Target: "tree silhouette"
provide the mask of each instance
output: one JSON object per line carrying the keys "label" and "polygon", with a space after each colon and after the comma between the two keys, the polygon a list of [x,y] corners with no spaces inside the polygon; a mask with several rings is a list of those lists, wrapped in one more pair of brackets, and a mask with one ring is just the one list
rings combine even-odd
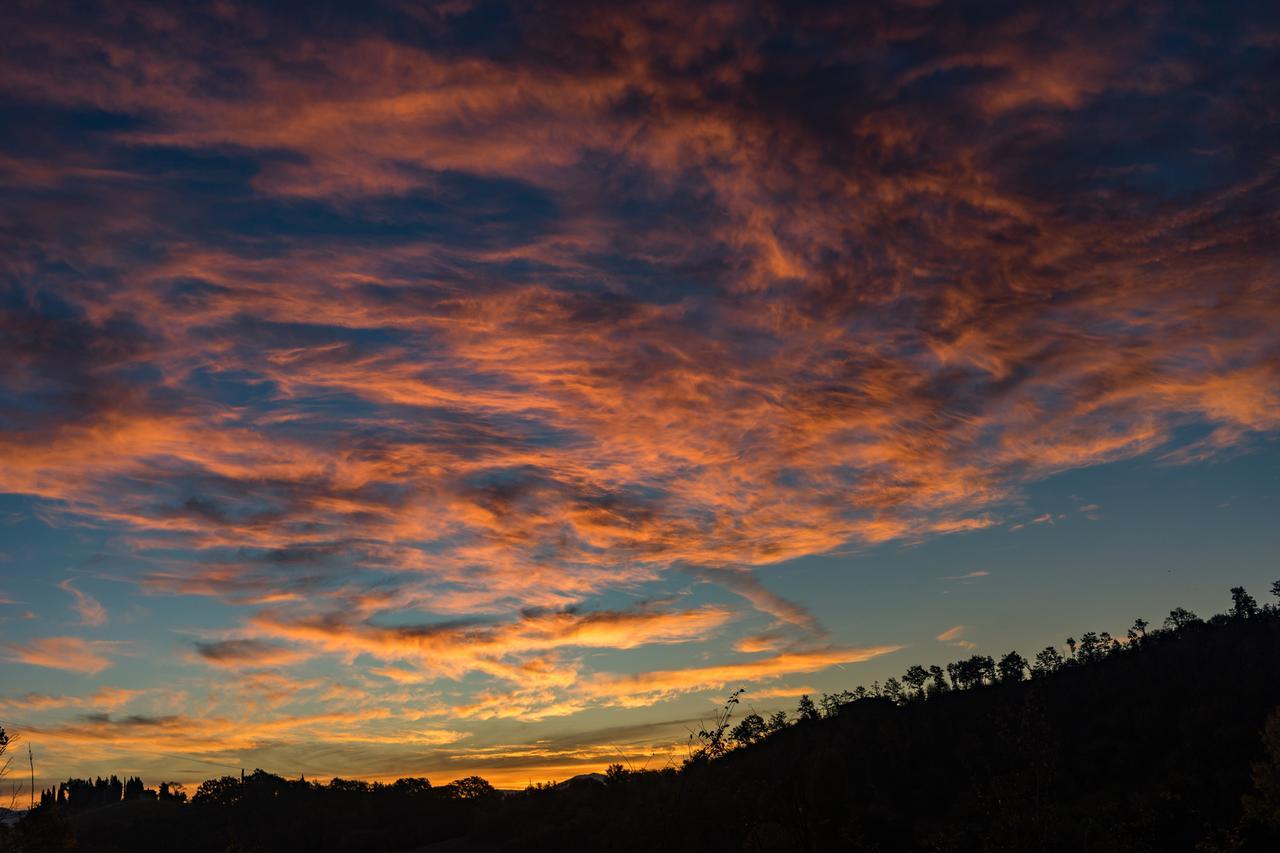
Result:
{"label": "tree silhouette", "polygon": [[771,715],[768,720],[766,725],[767,733],[771,734],[785,729],[789,724],[788,718],[786,712],[782,710],[778,710]]}
{"label": "tree silhouette", "polygon": [[766,735],[766,722],[759,714],[752,712],[743,717],[741,721],[731,730],[730,737],[737,743],[741,745],[750,745]]}
{"label": "tree silhouette", "polygon": [[859,685],[853,692],[846,690],[836,694],[823,694],[818,704],[821,710],[822,716],[830,718],[836,716],[839,712],[841,707],[866,696],[868,691]]}
{"label": "tree silhouette", "polygon": [[1042,677],[1058,671],[1065,665],[1065,659],[1055,647],[1047,646],[1036,655],[1032,670],[1033,677]]}
{"label": "tree silhouette", "polygon": [[[390,785],[338,778],[322,785],[257,771],[248,777],[208,780],[187,805],[173,782],[146,789],[140,778],[72,779],[41,793],[41,806],[22,822],[16,850],[91,849],[168,850],[177,838],[197,853],[225,850],[426,849],[445,839],[499,841],[498,849],[846,849],[916,850],[1095,849],[1135,849],[1233,851],[1280,850],[1280,708],[1264,726],[1261,758],[1256,748],[1258,727],[1280,697],[1280,607],[1252,608],[1237,594],[1233,618],[1223,613],[1205,622],[1179,607],[1161,629],[1136,619],[1123,646],[1103,631],[1082,633],[1069,667],[1057,647],[1045,647],[1030,664],[1015,650],[998,658],[974,654],[947,666],[912,666],[903,678],[799,700],[803,730],[790,732],[784,710],[765,718],[754,711],[729,726],[743,691],[735,691],[702,737],[701,759],[655,771],[609,766],[603,784],[539,785],[501,796],[485,780],[471,776],[434,789],[427,779],[400,779]],[[121,797],[131,800],[164,799],[162,809],[130,803],[112,817]],[[52,841],[31,841],[40,825]],[[62,820],[92,806],[94,815]],[[10,840],[0,827],[0,850]]]}
{"label": "tree silhouette", "polygon": [[1016,682],[1024,680],[1028,665],[1027,660],[1015,651],[1011,651],[1001,658],[997,667],[1000,682]]}
{"label": "tree silhouette", "polygon": [[1090,631],[1082,634],[1076,656],[1081,663],[1091,663],[1102,659],[1109,655],[1116,644],[1112,637],[1106,632],[1099,633]]}
{"label": "tree silhouette", "polygon": [[945,672],[939,665],[930,665],[929,671],[932,682],[931,691],[939,693],[946,692],[951,688],[947,681]]}
{"label": "tree silhouette", "polygon": [[947,670],[954,688],[962,690],[976,687],[986,683],[995,682],[997,670],[995,661],[989,656],[974,655],[967,659],[954,662],[948,665]]}
{"label": "tree silhouette", "polygon": [[929,671],[922,666],[918,665],[911,665],[903,676],[903,682],[913,690],[917,696],[923,695],[925,686],[929,679]]}
{"label": "tree silhouette", "polygon": [[1247,592],[1244,587],[1235,587],[1230,590],[1233,605],[1229,615],[1233,618],[1250,618],[1256,616],[1259,611],[1258,605],[1254,597]]}
{"label": "tree silhouette", "polygon": [[688,759],[691,763],[720,757],[729,751],[730,746],[729,723],[734,708],[739,704],[741,695],[745,692],[745,688],[739,688],[730,695],[714,719],[710,728],[703,726],[699,731],[690,735],[691,742],[696,739],[699,743],[698,747],[693,749]]}
{"label": "tree silhouette", "polygon": [[430,781],[424,777],[404,777],[396,780],[391,786],[392,790],[402,794],[417,795],[423,794],[433,790]]}
{"label": "tree silhouette", "polygon": [[489,798],[496,795],[497,791],[489,782],[481,777],[472,775],[451,782],[444,786],[444,791],[446,795],[454,798],[467,800]]}
{"label": "tree silhouette", "polygon": [[360,794],[368,792],[371,788],[368,782],[360,780],[350,780],[334,777],[329,781],[329,788],[334,791],[348,793]]}
{"label": "tree silhouette", "polygon": [[1175,631],[1179,631],[1200,621],[1199,617],[1193,612],[1180,606],[1173,609],[1164,621],[1165,628]]}
{"label": "tree silhouette", "polygon": [[175,782],[169,782],[161,781],[158,787],[158,799],[161,801],[168,801],[186,803],[188,796],[184,789],[185,785]]}
{"label": "tree silhouette", "polygon": [[990,656],[984,655],[971,658],[978,684],[987,683],[994,683],[997,676],[996,661]]}
{"label": "tree silhouette", "polygon": [[198,787],[192,798],[193,804],[204,806],[206,805],[227,808],[235,805],[243,799],[245,785],[241,780],[231,776],[225,776],[203,781]]}

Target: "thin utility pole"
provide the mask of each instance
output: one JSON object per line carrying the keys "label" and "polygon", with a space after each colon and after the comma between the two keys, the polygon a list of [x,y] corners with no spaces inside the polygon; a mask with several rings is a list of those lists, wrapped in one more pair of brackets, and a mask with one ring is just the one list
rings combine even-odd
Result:
{"label": "thin utility pole", "polygon": [[30,804],[29,808],[34,808],[34,768],[32,751],[30,741],[28,741],[28,747],[31,785],[30,796]]}

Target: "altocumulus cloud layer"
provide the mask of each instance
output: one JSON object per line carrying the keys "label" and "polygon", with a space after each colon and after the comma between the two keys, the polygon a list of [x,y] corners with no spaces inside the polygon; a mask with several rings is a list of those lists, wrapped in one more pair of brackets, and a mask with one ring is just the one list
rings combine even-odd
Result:
{"label": "altocumulus cloud layer", "polygon": [[[129,580],[151,597],[205,596],[232,607],[234,622],[184,652],[224,700],[257,713],[253,726],[167,698],[169,714],[110,716],[138,697],[10,697],[11,707],[89,710],[46,732],[67,742],[211,752],[297,739],[450,745],[460,720],[548,717],[807,673],[893,651],[835,645],[809,612],[760,585],[754,568],[842,547],[973,530],[999,523],[1023,485],[1064,470],[1151,453],[1175,464],[1241,448],[1280,427],[1280,299],[1277,220],[1280,20],[1219,3],[875,4],[597,4],[390,6],[358,13],[226,3],[198,6],[7,4],[0,53],[3,282],[0,297],[0,490],[32,500],[49,523],[105,529],[136,560]],[[9,643],[8,659],[91,674],[141,649],[68,634]],[[612,671],[597,651],[726,640],[687,668]],[[690,579],[724,587],[740,607],[685,601]],[[67,580],[83,626],[106,624],[107,610]],[[305,674],[319,659],[360,664],[353,682]],[[751,609],[768,618],[770,635],[743,639],[736,626]],[[444,684],[468,684],[461,699],[429,701]],[[552,759],[505,747],[511,761]],[[289,710],[301,696],[325,710]]]}

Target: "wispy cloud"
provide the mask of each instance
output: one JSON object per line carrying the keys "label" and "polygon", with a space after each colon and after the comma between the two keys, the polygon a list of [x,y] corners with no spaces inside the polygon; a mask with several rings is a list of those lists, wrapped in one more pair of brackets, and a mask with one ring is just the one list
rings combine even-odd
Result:
{"label": "wispy cloud", "polygon": [[289,665],[306,659],[311,656],[307,652],[255,639],[230,639],[221,641],[196,643],[195,652],[201,660],[215,666],[227,668],[260,667]]}
{"label": "wispy cloud", "polygon": [[781,651],[750,659],[721,664],[627,674],[599,673],[557,685],[548,681],[528,683],[513,690],[493,690],[479,694],[475,702],[454,707],[449,713],[467,718],[480,719],[508,718],[538,720],[575,713],[589,707],[643,707],[687,693],[714,691],[766,684],[765,691],[774,686],[766,683],[788,675],[813,673],[832,667],[858,663],[898,651],[898,645],[862,648],[825,648]]}
{"label": "wispy cloud", "polygon": [[104,687],[91,694],[79,696],[53,695],[31,692],[14,696],[0,696],[0,708],[11,712],[44,711],[72,708],[86,708],[98,711],[113,711],[143,696],[148,691],[108,687]]}
{"label": "wispy cloud", "polygon": [[112,666],[113,662],[107,655],[120,650],[121,644],[116,642],[91,640],[70,636],[56,636],[35,639],[25,643],[9,643],[1,645],[7,660],[39,667],[57,669],[94,675]]}
{"label": "wispy cloud", "polygon": [[774,651],[784,644],[784,638],[776,634],[761,634],[742,637],[735,641],[734,650],[741,653],[751,654]]}
{"label": "wispy cloud", "polygon": [[[885,60],[879,47],[887,32],[835,16],[823,22],[870,66],[879,95],[850,105],[834,125],[807,115],[823,105],[765,110],[752,81],[792,76],[738,13],[708,28],[673,7],[644,22],[603,12],[557,22],[581,44],[627,45],[615,66],[595,67],[550,42],[506,59],[435,54],[367,31],[356,39],[282,25],[279,45],[252,60],[195,14],[148,35],[189,50],[139,49],[143,31],[46,19],[15,29],[35,52],[56,44],[56,66],[7,61],[4,85],[54,108],[146,117],[87,150],[66,141],[11,153],[6,169],[35,195],[75,188],[77,204],[45,207],[28,237],[50,261],[37,284],[47,302],[16,295],[3,309],[7,389],[34,402],[3,436],[3,489],[62,501],[67,510],[131,530],[139,546],[177,539],[214,562],[202,573],[158,572],[157,583],[237,600],[299,594],[273,554],[338,555],[377,568],[432,567],[446,612],[520,602],[565,603],[687,563],[720,571],[890,539],[983,528],[1025,481],[1166,446],[1187,418],[1205,423],[1224,447],[1280,425],[1270,322],[1278,310],[1260,263],[1269,248],[1243,213],[1274,179],[1268,163],[1235,163],[1248,152],[1219,147],[1237,179],[1171,199],[1125,184],[1132,206],[1095,205],[1097,146],[1083,115],[1143,98],[1155,133],[1204,82],[1133,73],[1168,36],[1151,20],[1136,29],[1081,19],[1051,55],[1034,54],[998,26],[961,52],[943,35],[953,11],[910,24],[922,47],[916,64]],[[240,150],[249,176],[220,182],[236,207],[276,228],[270,253],[236,230],[201,227],[231,210],[201,182],[202,155]],[[596,188],[600,157],[668,200],[667,217],[636,222],[618,187]],[[736,568],[719,577],[776,618],[803,624],[812,617]],[[698,63],[658,74],[652,55],[719,56],[726,45],[758,74],[705,77]],[[210,55],[244,81],[239,98],[209,97],[201,81]],[[941,68],[983,68],[940,94],[911,88]],[[188,171],[151,172],[143,154],[156,149],[187,152]],[[301,198],[324,209],[328,230],[275,213]],[[1219,104],[1197,126],[1233,136],[1238,114]],[[249,402],[232,406],[201,379],[208,364]],[[146,260],[109,248],[154,239],[155,222],[170,224]],[[218,564],[221,550],[251,549],[262,561],[234,568]],[[679,298],[653,298],[649,281],[689,281]],[[971,109],[974,126],[933,120],[957,102]],[[1206,223],[1195,251],[1180,249],[1187,221]],[[311,73],[277,59],[296,50],[317,58]],[[160,393],[137,377],[159,370],[175,393]],[[856,148],[872,160],[834,163],[828,152]],[[71,271],[113,270],[103,290]],[[1205,279],[1221,282],[1231,299],[1203,300]],[[449,203],[452,218],[433,218],[426,197]],[[543,270],[536,280],[506,274],[512,265]],[[642,284],[627,277],[638,264],[653,270]],[[643,117],[610,104],[649,103]],[[74,215],[88,204],[105,213],[92,221]],[[1064,171],[1090,180],[1052,182]]]}
{"label": "wispy cloud", "polygon": [[963,636],[968,629],[966,625],[957,625],[939,634],[936,638],[938,642],[959,648],[970,650],[977,648],[976,644],[970,641]]}
{"label": "wispy cloud", "polygon": [[566,691],[579,681],[580,656],[575,650],[595,648],[621,649],[692,642],[704,639],[730,619],[730,611],[711,606],[687,610],[644,609],[628,611],[525,610],[518,620],[505,622],[468,621],[388,627],[335,614],[296,621],[274,613],[263,613],[253,619],[253,627],[264,635],[276,637],[321,652],[340,655],[349,660],[365,653],[388,663],[400,662],[411,666],[379,667],[376,674],[403,683],[412,682],[415,670],[421,680],[428,677],[459,678],[469,673],[482,673],[499,680],[518,684],[525,690],[538,691],[540,705],[556,704],[547,691]]}
{"label": "wispy cloud", "polygon": [[940,579],[947,581],[960,582],[970,582],[982,579],[990,576],[990,572],[985,570],[976,570],[961,575],[949,576],[945,576]]}
{"label": "wispy cloud", "polygon": [[74,596],[72,608],[78,615],[82,625],[90,627],[100,627],[106,624],[108,620],[108,613],[98,600],[80,590],[73,585],[73,579],[69,578],[57,584],[60,588]]}
{"label": "wispy cloud", "polygon": [[714,666],[640,673],[632,675],[600,675],[585,685],[587,695],[595,699],[622,705],[647,705],[659,698],[678,693],[724,688],[728,685],[746,684],[787,675],[816,672],[831,666],[858,663],[898,651],[899,646],[878,646],[858,649],[843,649],[833,648],[804,651],[785,652],[758,659]]}

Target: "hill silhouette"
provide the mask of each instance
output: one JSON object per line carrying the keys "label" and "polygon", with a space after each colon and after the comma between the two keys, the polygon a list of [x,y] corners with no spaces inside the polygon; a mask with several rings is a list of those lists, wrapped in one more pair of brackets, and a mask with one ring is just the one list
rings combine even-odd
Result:
{"label": "hill silhouette", "polygon": [[173,791],[150,793],[132,779],[133,799],[116,798],[117,780],[64,782],[65,790],[109,790],[105,795],[46,792],[41,805],[2,839],[7,850],[167,850],[180,841],[189,850],[457,850],[1034,851],[1280,851],[1280,606],[1260,607],[1244,589],[1235,588],[1230,612],[1203,621],[1180,607],[1157,630],[1138,620],[1123,641],[1093,631],[1068,640],[1066,655],[1049,646],[1029,661],[1013,652],[997,660],[979,654],[943,667],[912,666],[901,678],[813,701],[805,696],[792,716],[743,714],[740,691],[692,739],[689,759],[682,768],[639,772],[617,765],[567,784],[537,785],[519,793],[502,793],[475,777],[436,787],[420,778],[385,785],[336,779],[325,785],[263,773],[205,781],[187,803]]}

